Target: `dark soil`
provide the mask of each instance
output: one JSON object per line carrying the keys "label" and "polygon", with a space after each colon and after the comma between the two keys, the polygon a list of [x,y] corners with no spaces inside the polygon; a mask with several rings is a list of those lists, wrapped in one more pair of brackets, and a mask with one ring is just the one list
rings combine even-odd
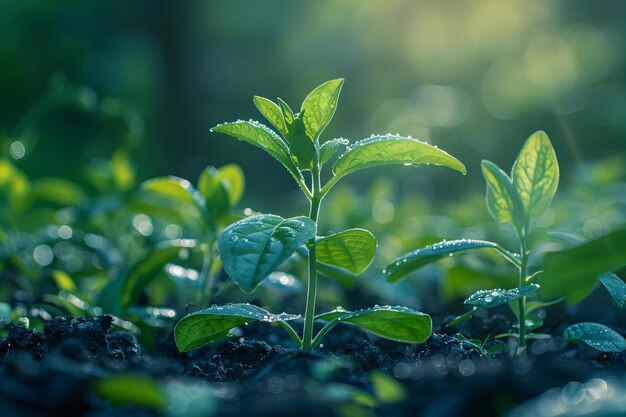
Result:
{"label": "dark soil", "polygon": [[[449,334],[435,333],[423,344],[407,345],[369,337],[351,326],[329,332],[320,350],[310,353],[296,351],[280,328],[252,325],[241,328],[242,335],[184,354],[178,353],[170,334],[158,334],[154,348],[143,351],[132,333],[111,329],[112,319],[107,315],[88,319],[55,318],[47,322],[42,333],[9,324],[7,337],[0,341],[0,413],[1,417],[44,416],[135,416],[162,415],[158,411],[131,405],[116,407],[96,394],[93,389],[95,381],[125,372],[147,375],[164,384],[174,381],[207,384],[211,387],[216,403],[213,415],[236,416],[416,416],[435,417],[500,416],[513,407],[554,387],[560,387],[570,382],[623,374],[626,369],[626,354],[603,354],[581,345],[566,345],[558,338],[530,342],[528,358],[512,359],[504,355],[494,358],[486,357],[470,345],[461,343]],[[373,385],[371,375],[377,371],[391,376],[407,389],[404,398],[391,400],[381,397]],[[466,330],[478,333],[491,326],[492,317],[479,318],[465,324]]]}

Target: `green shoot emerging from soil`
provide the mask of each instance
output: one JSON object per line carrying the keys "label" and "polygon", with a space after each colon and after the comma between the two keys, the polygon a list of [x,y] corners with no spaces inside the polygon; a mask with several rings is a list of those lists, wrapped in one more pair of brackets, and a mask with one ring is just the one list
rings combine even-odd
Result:
{"label": "green shoot emerging from soil", "polygon": [[452,325],[468,319],[479,307],[490,308],[509,303],[518,320],[517,331],[517,354],[522,355],[525,351],[528,332],[542,325],[540,316],[529,315],[529,310],[535,310],[550,304],[534,300],[531,305],[527,307],[527,297],[534,295],[540,287],[536,282],[540,272],[530,274],[528,261],[533,243],[530,238],[533,222],[547,210],[556,192],[559,180],[559,168],[555,152],[546,133],[541,130],[532,134],[525,143],[513,165],[510,177],[494,163],[486,160],[482,162],[482,171],[487,185],[486,200],[488,211],[495,220],[512,224],[516,232],[519,244],[519,253],[510,252],[498,244],[490,241],[464,239],[451,241],[444,241],[412,252],[396,260],[385,269],[390,281],[394,282],[424,265],[459,252],[483,248],[493,248],[519,270],[518,287],[510,290],[498,289],[478,291],[470,296],[464,303],[473,306],[472,310],[454,320]]}
{"label": "green shoot emerging from soil", "polygon": [[[247,304],[231,304],[211,307],[186,316],[176,326],[175,339],[180,351],[189,351],[226,334],[235,327],[255,321],[274,322],[284,327],[300,349],[313,350],[329,330],[339,323],[351,324],[382,337],[409,343],[422,342],[430,335],[432,328],[431,318],[427,315],[405,307],[379,306],[357,311],[347,311],[341,308],[316,316],[318,264],[346,270],[355,275],[361,274],[372,262],[377,246],[374,236],[367,230],[351,229],[327,236],[318,236],[318,220],[321,203],[332,187],[346,175],[359,170],[376,166],[397,164],[408,165],[440,165],[465,173],[465,166],[455,158],[436,147],[412,138],[395,135],[375,135],[350,145],[346,139],[334,139],[322,142],[320,137],[334,115],[343,83],[343,78],[327,82],[314,89],[305,99],[299,112],[295,113],[283,100],[278,99],[278,104],[258,96],[253,99],[257,108],[279,133],[258,122],[241,120],[216,126],[211,131],[228,135],[263,149],[284,165],[309,201],[309,216],[289,218],[266,214],[251,216],[228,226],[218,238],[219,252],[224,268],[243,291],[251,292],[272,272],[305,244],[308,258],[307,294],[302,337],[288,322],[301,316],[282,313],[273,314],[259,307]],[[322,183],[322,169],[335,155],[345,149],[332,166],[332,176],[326,183]],[[319,332],[314,336],[314,321],[325,323]]]}

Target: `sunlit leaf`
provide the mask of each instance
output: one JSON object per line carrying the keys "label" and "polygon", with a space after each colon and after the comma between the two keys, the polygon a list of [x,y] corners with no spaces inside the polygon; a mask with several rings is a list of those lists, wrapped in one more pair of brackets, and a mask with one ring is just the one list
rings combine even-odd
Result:
{"label": "sunlit leaf", "polygon": [[377,136],[355,143],[333,164],[333,172],[338,178],[358,170],[378,166],[397,164],[412,165],[436,165],[445,166],[465,174],[466,170],[462,163],[447,153],[427,143],[414,139],[391,135]]}
{"label": "sunlit leaf", "polygon": [[488,211],[495,220],[501,222],[508,222],[515,226],[520,231],[523,223],[523,207],[518,195],[512,184],[512,181],[505,172],[492,162],[484,160],[481,163],[481,168],[486,184],[486,200]]}
{"label": "sunlit leaf", "polygon": [[53,270],[51,273],[53,279],[56,285],[59,290],[68,292],[73,293],[71,292],[76,292],[77,288],[75,283],[71,276],[64,271],[60,270]]}
{"label": "sunlit leaf", "polygon": [[523,146],[513,166],[511,174],[513,185],[517,192],[523,205],[525,214],[530,219],[539,217],[549,206],[557,190],[559,179],[559,168],[556,154],[547,134],[542,131],[537,131],[530,136]]}
{"label": "sunlit leaf", "polygon": [[587,241],[577,246],[564,250],[546,254],[543,261],[544,273],[540,280],[541,287],[540,296],[545,299],[564,297],[571,304],[576,304],[586,297],[593,289],[597,283],[599,275],[616,270],[626,264],[626,229],[620,229],[599,238]]}
{"label": "sunlit leaf", "polygon": [[382,404],[391,404],[399,402],[406,398],[407,394],[406,388],[395,378],[380,371],[376,370],[369,373],[369,378],[377,401]]}
{"label": "sunlit leaf", "polygon": [[330,160],[335,153],[342,148],[348,145],[349,141],[346,139],[340,138],[336,138],[338,139],[333,139],[326,142],[321,145],[319,150],[320,156],[319,155],[320,164],[323,164]]}
{"label": "sunlit leaf", "polygon": [[231,206],[235,207],[242,198],[245,187],[245,177],[242,168],[236,164],[228,164],[219,168],[218,172],[223,181],[225,181],[228,186],[229,201]]}
{"label": "sunlit leaf", "polygon": [[290,152],[298,167],[302,170],[312,170],[313,167],[317,158],[317,150],[314,143],[305,135],[297,135],[289,138],[290,147]]}
{"label": "sunlit leaf", "polygon": [[331,120],[335,112],[340,92],[344,82],[343,78],[328,81],[317,87],[307,95],[302,104],[301,110],[303,113],[303,119],[307,136],[313,141],[317,141],[319,137]]}
{"label": "sunlit leaf", "polygon": [[285,121],[287,125],[287,126],[291,125],[295,117],[294,113],[287,103],[280,98],[277,98],[278,103],[280,107]]}
{"label": "sunlit leaf", "polygon": [[316,250],[317,258],[320,262],[345,269],[357,276],[367,269],[372,262],[376,253],[377,245],[376,239],[369,231],[362,229],[351,229],[328,236],[319,238],[316,245]]}
{"label": "sunlit leaf", "polygon": [[528,284],[521,287],[508,290],[501,289],[483,290],[478,291],[468,297],[464,302],[464,304],[472,305],[487,308],[491,308],[524,297],[532,295],[536,292],[540,285],[532,283],[534,284]]}
{"label": "sunlit leaf", "polygon": [[285,321],[293,320],[299,318],[299,315],[292,315],[283,313],[279,314],[273,314],[259,307],[248,304],[229,304],[224,306],[214,306],[188,315],[179,321],[174,330],[175,343],[180,351],[184,352],[198,348],[205,344],[226,334],[232,329],[247,323],[258,321],[268,322]]}
{"label": "sunlit leaf", "polygon": [[614,302],[618,307],[622,308],[626,308],[626,283],[616,275],[612,273],[605,273],[600,276],[600,281],[609,293]]}
{"label": "sunlit leaf", "polygon": [[573,342],[583,342],[596,349],[605,352],[621,352],[626,350],[626,341],[623,336],[610,328],[602,324],[587,322],[573,324],[564,330],[563,334],[563,338],[568,341]]}
{"label": "sunlit leaf", "polygon": [[283,136],[287,136],[287,129],[281,108],[275,103],[268,99],[258,96],[254,96],[253,101],[257,108],[263,115]]}
{"label": "sunlit leaf", "polygon": [[204,206],[204,199],[191,183],[187,180],[173,176],[167,176],[163,177],[159,177],[145,181],[142,185],[143,190],[156,193],[163,196],[179,201],[185,202],[198,208],[203,210]]}
{"label": "sunlit leaf", "polygon": [[265,278],[307,241],[315,237],[316,229],[315,223],[307,217],[299,217],[287,219],[274,215],[256,215],[239,221],[229,226],[223,231],[218,240],[220,256],[225,269],[236,283],[245,291],[250,292]]}
{"label": "sunlit leaf", "polygon": [[240,120],[232,123],[226,123],[213,127],[211,131],[225,134],[258,147],[266,151],[284,165],[295,178],[299,178],[300,176],[294,163],[290,158],[288,149],[286,145],[279,136],[266,126],[254,121],[246,121]]}
{"label": "sunlit leaf", "polygon": [[[448,256],[469,250],[485,248],[494,248],[502,253],[507,252],[496,243],[487,241],[470,239],[460,239],[462,240],[442,241],[416,250],[398,258],[385,267],[383,271],[388,277],[389,282],[395,282],[415,271],[429,264],[440,260]],[[513,253],[508,255],[514,257]]]}
{"label": "sunlit leaf", "polygon": [[25,208],[35,203],[44,202],[52,203],[63,206],[79,206],[87,200],[87,196],[84,190],[80,187],[72,182],[58,178],[42,178],[33,181],[29,192],[21,202],[19,208]]}
{"label": "sunlit leaf", "polygon": [[413,343],[419,343],[423,342],[430,336],[432,329],[432,321],[429,315],[405,307],[397,306],[377,306],[371,308],[350,312],[340,308],[327,313],[322,314],[316,317],[318,320],[329,321],[336,319],[340,323],[346,323],[354,325],[378,336],[385,338],[402,342]]}
{"label": "sunlit leaf", "polygon": [[130,190],[135,184],[135,172],[132,167],[130,156],[130,153],[125,148],[120,148],[111,156],[111,167],[113,180],[115,185],[118,190]]}

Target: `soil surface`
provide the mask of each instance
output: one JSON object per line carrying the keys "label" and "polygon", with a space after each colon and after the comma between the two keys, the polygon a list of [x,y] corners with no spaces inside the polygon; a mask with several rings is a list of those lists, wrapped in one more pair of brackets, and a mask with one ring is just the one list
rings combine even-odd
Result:
{"label": "soil surface", "polygon": [[[473,337],[485,337],[493,327],[494,316],[501,325],[507,319],[496,314],[475,318],[456,329],[439,329],[423,344],[407,345],[371,337],[350,326],[330,331],[319,350],[311,353],[296,351],[281,328],[255,325],[241,327],[236,336],[181,355],[175,347],[171,333],[156,334],[154,347],[143,348],[132,333],[112,328],[112,318],[106,315],[88,319],[55,318],[47,322],[42,332],[28,330],[16,325],[7,325],[8,336],[0,341],[0,413],[3,417],[84,415],[89,416],[213,415],[226,416],[420,416],[433,417],[502,416],[513,407],[537,396],[551,388],[564,386],[569,382],[623,375],[626,368],[626,354],[605,354],[581,345],[566,344],[559,338],[530,341],[528,358],[512,359],[505,354],[489,358],[471,345],[458,341],[452,334],[459,330]],[[164,408],[145,407],[131,401],[117,405],[95,390],[98,381],[126,373],[147,376],[172,396],[172,389],[182,385],[186,396],[198,387],[207,387],[209,403],[196,414],[189,407],[198,401],[187,397]],[[589,313],[583,308],[566,312],[573,318]],[[382,379],[392,384],[382,388],[376,383]]]}

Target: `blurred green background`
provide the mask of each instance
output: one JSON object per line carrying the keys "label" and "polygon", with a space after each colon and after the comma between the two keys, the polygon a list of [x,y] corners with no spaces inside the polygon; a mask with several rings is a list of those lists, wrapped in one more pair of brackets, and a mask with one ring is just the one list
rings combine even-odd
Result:
{"label": "blurred green background", "polygon": [[[297,188],[282,167],[261,151],[208,132],[218,122],[261,117],[252,104],[251,96],[281,97],[296,108],[309,90],[330,78],[347,78],[334,121],[326,131],[326,139],[341,136],[353,141],[377,133],[396,132],[432,142],[460,158],[468,168],[468,179],[438,168],[381,170],[375,173],[403,185],[402,193],[421,193],[431,199],[451,201],[467,190],[483,191],[478,164],[483,157],[509,167],[526,136],[538,129],[547,130],[559,155],[564,181],[573,178],[568,167],[577,162],[612,157],[623,163],[626,146],[626,98],[624,81],[625,1],[498,0],[462,1],[349,0],[333,1],[166,1],[148,0],[128,2],[90,1],[0,0],[0,128],[4,133],[6,150],[15,140],[25,145],[11,148],[18,165],[33,177],[58,176],[83,182],[84,165],[94,158],[108,158],[120,145],[132,150],[140,181],[156,175],[173,174],[192,179],[208,164],[217,166],[234,161],[241,163],[248,179],[246,202],[259,210],[282,210],[267,195],[288,195]],[[67,106],[41,117],[42,98],[60,85],[85,85],[78,93],[81,106]],[[371,183],[371,174],[359,174],[350,181],[357,187]],[[23,134],[23,125],[37,120],[35,131]]]}

